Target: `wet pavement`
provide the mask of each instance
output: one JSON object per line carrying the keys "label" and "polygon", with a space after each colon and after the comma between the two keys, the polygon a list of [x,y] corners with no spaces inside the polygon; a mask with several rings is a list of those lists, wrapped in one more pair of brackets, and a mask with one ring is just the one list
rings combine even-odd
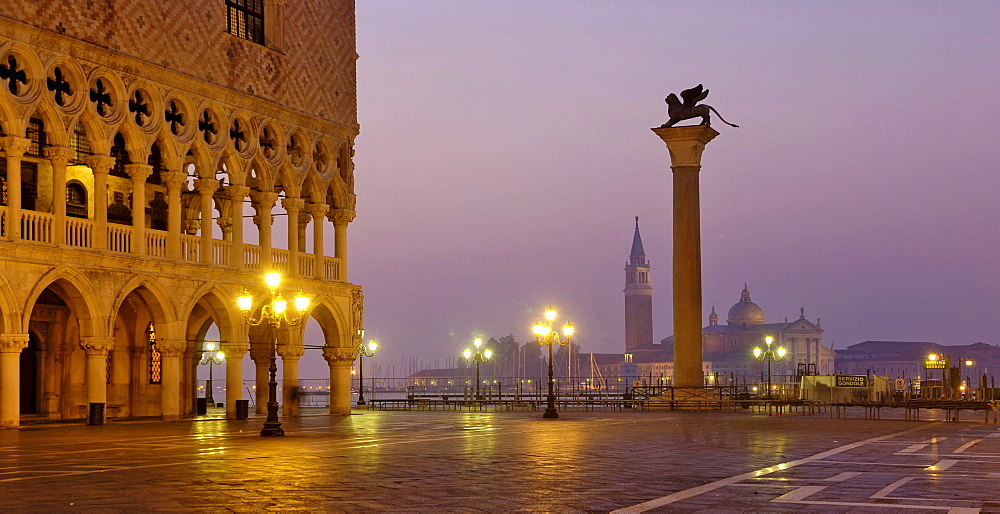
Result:
{"label": "wet pavement", "polygon": [[565,412],[556,420],[541,419],[541,412],[462,412],[358,411],[352,416],[308,416],[284,421],[285,438],[260,438],[261,417],[249,420],[114,421],[102,426],[41,424],[0,431],[0,511],[391,511],[395,512],[488,511],[732,511],[913,512],[938,510],[1000,512],[1000,425],[971,421],[960,422],[846,419],[830,418],[827,413],[810,416],[771,416],[747,412]]}

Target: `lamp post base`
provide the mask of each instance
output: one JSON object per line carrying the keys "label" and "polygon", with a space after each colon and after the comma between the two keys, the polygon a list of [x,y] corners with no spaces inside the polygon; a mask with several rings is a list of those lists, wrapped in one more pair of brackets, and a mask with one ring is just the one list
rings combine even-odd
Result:
{"label": "lamp post base", "polygon": [[272,424],[266,421],[260,433],[261,436],[265,437],[284,436],[285,434],[279,423]]}
{"label": "lamp post base", "polygon": [[547,408],[543,414],[543,418],[553,419],[559,417],[557,412],[556,409],[552,408],[552,409]]}

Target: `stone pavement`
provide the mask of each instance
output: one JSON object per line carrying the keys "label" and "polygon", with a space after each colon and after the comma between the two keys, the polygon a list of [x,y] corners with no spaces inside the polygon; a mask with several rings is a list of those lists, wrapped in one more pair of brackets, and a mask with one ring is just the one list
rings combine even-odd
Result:
{"label": "stone pavement", "polygon": [[736,511],[911,512],[949,510],[959,512],[1000,511],[1000,426],[969,421],[956,423],[892,420],[832,419],[826,414],[811,416],[770,416],[744,412],[563,412],[558,420],[543,420],[540,412],[458,412],[358,411],[350,417],[310,416],[284,421],[285,438],[260,438],[261,418],[236,421],[205,419],[170,422],[120,421],[97,427],[58,424],[34,425],[0,432],[0,512],[43,511],[402,511],[406,512],[477,511]]}

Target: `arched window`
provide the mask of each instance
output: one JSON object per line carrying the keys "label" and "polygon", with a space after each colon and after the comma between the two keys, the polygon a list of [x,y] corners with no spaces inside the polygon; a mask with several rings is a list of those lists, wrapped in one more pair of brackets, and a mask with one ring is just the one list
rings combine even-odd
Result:
{"label": "arched window", "polygon": [[66,212],[67,216],[79,218],[88,218],[87,197],[87,192],[83,185],[78,182],[72,182],[67,184],[66,189]]}
{"label": "arched window", "polygon": [[156,346],[156,336],[154,323],[150,322],[147,328],[146,333],[150,351],[149,368],[149,384],[161,384],[161,355]]}
{"label": "arched window", "polygon": [[159,145],[154,143],[150,149],[150,154],[146,163],[152,167],[150,176],[146,180],[147,183],[157,184],[161,184],[161,172],[164,170],[163,165],[163,160]]}
{"label": "arched window", "polygon": [[87,156],[92,155],[89,143],[84,126],[80,123],[77,123],[70,138],[70,147],[73,152],[73,157],[71,162],[77,164],[84,164]]}
{"label": "arched window", "polygon": [[125,169],[125,165],[131,163],[124,139],[119,132],[113,139],[114,144],[110,150],[110,156],[115,158],[115,163],[109,172],[110,175],[125,178],[130,178]]}

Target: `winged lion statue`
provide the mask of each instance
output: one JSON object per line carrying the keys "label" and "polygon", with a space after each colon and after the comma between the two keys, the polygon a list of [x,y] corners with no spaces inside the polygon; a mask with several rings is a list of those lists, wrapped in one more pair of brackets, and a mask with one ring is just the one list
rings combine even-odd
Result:
{"label": "winged lion statue", "polygon": [[723,122],[738,129],[738,125],[727,122],[715,108],[707,104],[697,105],[697,103],[705,99],[709,95],[709,90],[703,88],[702,83],[695,87],[681,91],[679,99],[674,93],[670,93],[665,100],[668,106],[669,121],[661,125],[661,129],[671,127],[681,121],[701,117],[701,125],[710,126],[710,111],[715,113]]}

